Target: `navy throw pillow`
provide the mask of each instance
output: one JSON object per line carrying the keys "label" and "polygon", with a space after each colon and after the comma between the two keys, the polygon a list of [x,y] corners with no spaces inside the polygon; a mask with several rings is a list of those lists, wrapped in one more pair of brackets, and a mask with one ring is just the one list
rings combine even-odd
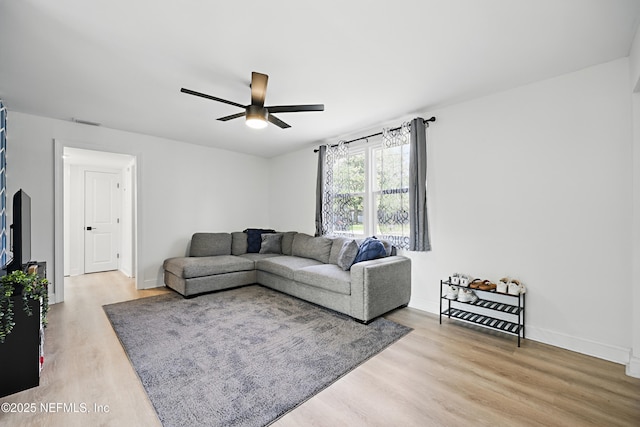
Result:
{"label": "navy throw pillow", "polygon": [[262,238],[262,234],[275,233],[275,230],[269,229],[263,229],[249,228],[243,231],[247,234],[247,253],[259,253],[261,248]]}
{"label": "navy throw pillow", "polygon": [[360,246],[356,257],[353,264],[364,261],[385,257],[386,253],[384,246],[381,242],[374,237],[368,237]]}

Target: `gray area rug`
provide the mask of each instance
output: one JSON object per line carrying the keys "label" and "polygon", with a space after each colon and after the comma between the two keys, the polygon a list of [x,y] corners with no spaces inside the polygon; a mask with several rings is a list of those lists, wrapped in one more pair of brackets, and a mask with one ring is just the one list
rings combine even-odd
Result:
{"label": "gray area rug", "polygon": [[379,318],[365,326],[347,317],[272,290],[256,285],[185,299],[174,293],[103,306],[105,311],[164,426],[263,426],[273,422],[409,332],[410,328]]}

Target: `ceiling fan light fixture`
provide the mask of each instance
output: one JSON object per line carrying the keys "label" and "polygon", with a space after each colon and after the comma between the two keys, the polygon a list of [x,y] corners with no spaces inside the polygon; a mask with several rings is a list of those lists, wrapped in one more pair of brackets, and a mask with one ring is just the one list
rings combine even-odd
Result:
{"label": "ceiling fan light fixture", "polygon": [[251,85],[251,105],[242,105],[238,103],[188,89],[181,88],[181,92],[241,108],[244,112],[232,114],[216,119],[225,122],[231,120],[245,117],[245,122],[248,127],[259,129],[265,128],[270,123],[282,129],[290,128],[291,126],[270,113],[288,113],[312,111],[324,111],[324,104],[302,105],[287,105],[265,106],[265,99],[268,79],[268,75],[256,72],[252,72]]}
{"label": "ceiling fan light fixture", "polygon": [[255,105],[251,105],[247,107],[246,116],[246,125],[254,129],[262,129],[268,126],[267,116],[268,118],[268,111],[264,107],[260,107]]}
{"label": "ceiling fan light fixture", "polygon": [[247,117],[246,121],[246,125],[251,128],[256,129],[262,129],[267,127],[268,126],[268,122],[261,118],[251,118]]}

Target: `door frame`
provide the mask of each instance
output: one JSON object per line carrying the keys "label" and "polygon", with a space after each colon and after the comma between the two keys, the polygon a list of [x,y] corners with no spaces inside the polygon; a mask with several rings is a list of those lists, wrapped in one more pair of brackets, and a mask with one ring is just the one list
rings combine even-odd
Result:
{"label": "door frame", "polygon": [[134,229],[132,255],[134,267],[133,275],[136,289],[142,289],[142,272],[141,268],[143,255],[138,250],[143,241],[143,233],[139,226],[142,213],[142,194],[140,188],[142,165],[142,153],[126,150],[115,150],[110,147],[69,140],[53,139],[54,151],[54,266],[53,289],[50,289],[50,302],[55,303],[64,301],[64,240],[65,236],[64,215],[64,148],[74,148],[106,153],[125,154],[133,157],[135,162],[132,177],[133,206],[132,225]]}

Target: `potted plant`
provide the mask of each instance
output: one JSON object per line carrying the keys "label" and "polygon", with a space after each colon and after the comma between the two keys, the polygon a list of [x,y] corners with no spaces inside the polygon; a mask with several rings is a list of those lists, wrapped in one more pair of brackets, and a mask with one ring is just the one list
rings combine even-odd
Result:
{"label": "potted plant", "polygon": [[28,316],[34,315],[28,300],[41,301],[41,316],[42,327],[46,326],[47,320],[46,316],[49,308],[48,303],[48,281],[34,273],[27,274],[18,270],[0,278],[0,344],[4,343],[6,336],[13,330],[14,324],[14,296],[21,295],[22,303],[22,308]]}

